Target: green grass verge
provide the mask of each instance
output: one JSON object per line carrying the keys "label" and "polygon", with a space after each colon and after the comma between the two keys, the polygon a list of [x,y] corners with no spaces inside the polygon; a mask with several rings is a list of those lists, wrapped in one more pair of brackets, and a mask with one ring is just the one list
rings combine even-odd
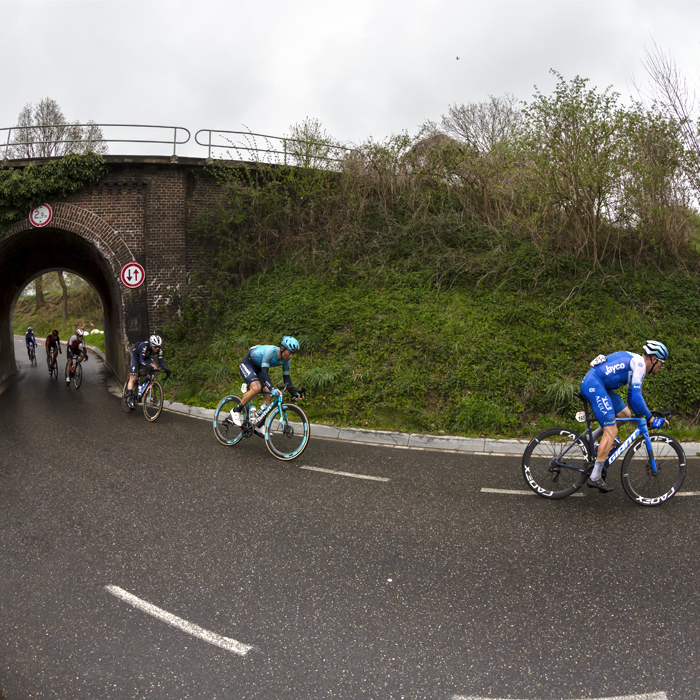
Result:
{"label": "green grass verge", "polygon": [[582,270],[566,259],[539,262],[536,272],[525,263],[508,277],[481,284],[466,278],[449,289],[438,290],[429,271],[407,271],[388,266],[355,266],[351,277],[333,279],[292,263],[276,264],[202,307],[190,306],[169,333],[168,359],[178,378],[170,392],[178,401],[211,407],[226,393],[240,393],[239,360],[254,343],[278,343],[283,334],[296,335],[303,347],[292,363],[293,382],[311,389],[305,407],[312,421],[377,429],[501,437],[526,437],[553,425],[577,426],[573,418],[581,403],[573,396],[595,355],[625,349],[639,353],[646,338],[658,338],[668,344],[672,358],[659,376],[645,380],[644,395],[651,408],[673,407],[680,415],[674,422],[674,434],[685,439],[700,439],[700,429],[694,424],[700,412],[700,280],[696,275],[620,268]]}

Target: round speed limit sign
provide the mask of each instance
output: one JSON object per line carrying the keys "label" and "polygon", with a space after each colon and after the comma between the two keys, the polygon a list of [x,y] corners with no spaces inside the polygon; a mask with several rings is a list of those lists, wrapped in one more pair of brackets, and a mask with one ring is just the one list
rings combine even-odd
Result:
{"label": "round speed limit sign", "polygon": [[138,263],[132,262],[125,264],[121,271],[121,280],[124,285],[129,288],[137,288],[142,284],[145,278],[145,272],[143,267]]}
{"label": "round speed limit sign", "polygon": [[29,219],[31,224],[36,227],[42,227],[47,225],[51,221],[52,215],[52,208],[47,204],[43,204],[33,208],[30,212]]}

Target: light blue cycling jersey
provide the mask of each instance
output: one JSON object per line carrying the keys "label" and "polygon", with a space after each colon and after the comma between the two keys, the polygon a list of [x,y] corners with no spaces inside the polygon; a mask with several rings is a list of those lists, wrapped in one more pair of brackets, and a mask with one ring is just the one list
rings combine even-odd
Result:
{"label": "light blue cycling jersey", "polygon": [[282,366],[283,370],[283,375],[290,375],[291,360],[283,360],[278,358],[278,353],[279,347],[274,345],[257,345],[250,348],[248,355],[257,369]]}
{"label": "light blue cycling jersey", "polygon": [[646,366],[643,356],[626,351],[620,351],[609,355],[593,366],[582,382],[582,391],[588,398],[591,389],[596,381],[603,385],[607,391],[613,391],[624,385],[628,385],[627,399],[630,407],[635,414],[651,418],[651,413],[643,398],[641,388],[642,382],[646,373]]}

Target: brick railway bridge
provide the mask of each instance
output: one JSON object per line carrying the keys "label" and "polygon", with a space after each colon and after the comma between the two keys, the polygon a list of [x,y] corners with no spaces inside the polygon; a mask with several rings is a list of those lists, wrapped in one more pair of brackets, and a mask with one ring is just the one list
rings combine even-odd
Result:
{"label": "brick railway bridge", "polygon": [[[157,331],[173,311],[173,297],[185,285],[196,260],[195,226],[199,215],[213,206],[221,188],[206,168],[208,160],[193,158],[104,156],[110,171],[100,181],[64,198],[48,202],[54,212],[51,221],[44,227],[34,227],[28,217],[12,226],[0,239],[0,382],[16,371],[12,330],[12,317],[17,298],[26,285],[41,274],[55,270],[67,270],[87,280],[99,295],[103,307],[107,365],[122,379],[128,374],[128,353],[132,344]],[[133,290],[123,286],[120,275],[123,265],[136,261],[145,268],[145,283]]]}

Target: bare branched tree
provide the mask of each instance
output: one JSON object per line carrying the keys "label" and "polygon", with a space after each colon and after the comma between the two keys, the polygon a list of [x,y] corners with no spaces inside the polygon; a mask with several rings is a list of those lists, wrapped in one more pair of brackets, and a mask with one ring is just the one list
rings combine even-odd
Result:
{"label": "bare branched tree", "polygon": [[[700,158],[700,142],[697,118],[700,108],[697,95],[688,82],[687,78],[678,68],[670,53],[666,53],[654,42],[653,49],[646,49],[643,64],[651,80],[651,87],[642,95],[663,111],[665,115],[679,124],[686,148]],[[693,167],[689,170],[688,175],[696,191],[700,193],[700,178]]]}
{"label": "bare branched tree", "polygon": [[511,140],[517,133],[523,121],[522,113],[518,106],[518,100],[511,94],[507,93],[499,97],[489,96],[489,100],[483,102],[458,105],[454,104],[449,107],[448,114],[442,116],[441,125],[442,130],[448,134],[467,144],[472,148],[483,154],[490,153],[497,144]]}
{"label": "bare branched tree", "polygon": [[91,152],[103,154],[108,152],[101,129],[91,121],[82,126],[77,122],[68,123],[57,101],[50,98],[44,98],[34,107],[30,102],[22,109],[18,117],[17,128],[13,133],[12,144],[7,155],[12,158],[29,158],[62,156],[68,153],[84,153]]}

